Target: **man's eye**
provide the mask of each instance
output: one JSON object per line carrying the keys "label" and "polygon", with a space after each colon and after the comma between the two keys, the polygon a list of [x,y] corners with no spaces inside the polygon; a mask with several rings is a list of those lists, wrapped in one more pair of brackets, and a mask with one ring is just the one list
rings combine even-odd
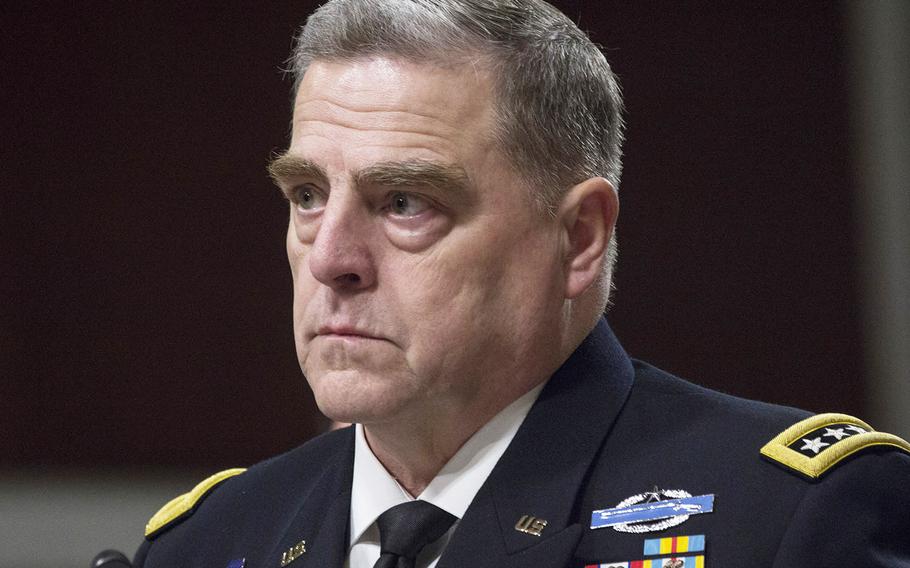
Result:
{"label": "man's eye", "polygon": [[430,204],[427,199],[414,195],[402,192],[396,192],[391,195],[389,206],[389,210],[392,214],[400,216],[415,216],[430,208]]}
{"label": "man's eye", "polygon": [[301,186],[292,189],[292,202],[301,210],[310,210],[315,209],[324,205],[324,199],[319,191],[311,186]]}

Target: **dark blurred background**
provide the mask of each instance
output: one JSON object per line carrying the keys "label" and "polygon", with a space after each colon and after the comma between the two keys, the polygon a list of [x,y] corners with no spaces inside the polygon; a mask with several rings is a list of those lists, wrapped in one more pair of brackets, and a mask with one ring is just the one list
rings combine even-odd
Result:
{"label": "dark blurred background", "polygon": [[[290,448],[325,428],[297,365],[291,330],[291,284],[283,247],[287,210],[264,172],[269,155],[286,147],[291,83],[281,72],[294,32],[317,2],[267,4],[83,3],[52,2],[2,8],[2,114],[0,120],[0,469],[13,478],[21,472],[212,470],[249,464]],[[906,353],[906,336],[879,337],[876,310],[894,311],[877,300],[875,234],[866,200],[868,171],[880,171],[866,141],[876,139],[868,75],[880,71],[867,40],[881,36],[876,27],[908,14],[900,2],[883,20],[856,3],[686,3],[555,2],[602,46],[622,82],[628,109],[625,169],[621,186],[620,259],[609,320],[630,353],[684,377],[730,393],[814,410],[853,412],[901,429],[879,388],[881,351],[872,340],[890,342]],[[906,308],[906,281],[897,281],[898,307]]]}

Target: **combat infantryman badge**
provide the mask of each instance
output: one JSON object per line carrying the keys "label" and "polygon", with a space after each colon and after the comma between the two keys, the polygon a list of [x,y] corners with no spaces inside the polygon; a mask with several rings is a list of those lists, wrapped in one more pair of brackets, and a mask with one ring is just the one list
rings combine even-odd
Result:
{"label": "combat infantryman badge", "polygon": [[615,508],[592,511],[591,530],[610,526],[619,532],[640,533],[658,531],[681,524],[694,514],[709,513],[713,511],[714,494],[710,494],[693,497],[690,493],[682,490],[662,490],[655,487],[654,491],[634,495],[620,502]]}

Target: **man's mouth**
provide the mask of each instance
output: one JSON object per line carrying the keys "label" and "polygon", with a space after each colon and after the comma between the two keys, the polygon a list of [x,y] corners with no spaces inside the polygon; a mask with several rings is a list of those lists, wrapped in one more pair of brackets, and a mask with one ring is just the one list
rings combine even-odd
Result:
{"label": "man's mouth", "polygon": [[357,339],[357,338],[381,340],[385,339],[367,330],[351,325],[335,324],[319,326],[315,336],[346,338]]}

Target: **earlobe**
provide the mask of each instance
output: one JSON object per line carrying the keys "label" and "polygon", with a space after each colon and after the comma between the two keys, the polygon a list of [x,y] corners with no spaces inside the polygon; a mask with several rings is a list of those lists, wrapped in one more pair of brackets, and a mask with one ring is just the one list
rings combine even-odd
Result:
{"label": "earlobe", "polygon": [[607,248],[612,237],[619,209],[617,192],[611,183],[604,178],[596,177],[582,182],[570,189],[564,197],[558,213],[565,239],[565,294],[568,299],[576,299],[596,283],[603,273]]}

